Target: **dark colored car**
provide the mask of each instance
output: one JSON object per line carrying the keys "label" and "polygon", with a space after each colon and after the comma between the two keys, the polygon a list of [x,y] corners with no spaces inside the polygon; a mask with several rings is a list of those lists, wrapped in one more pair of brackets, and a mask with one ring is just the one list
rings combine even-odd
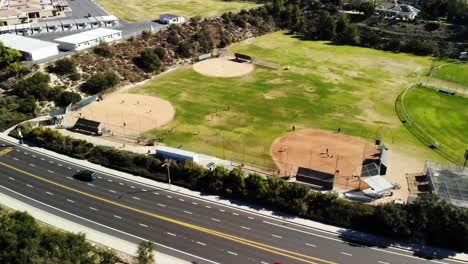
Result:
{"label": "dark colored car", "polygon": [[86,181],[92,181],[95,177],[96,172],[89,170],[83,170],[74,175],[74,178],[79,180]]}

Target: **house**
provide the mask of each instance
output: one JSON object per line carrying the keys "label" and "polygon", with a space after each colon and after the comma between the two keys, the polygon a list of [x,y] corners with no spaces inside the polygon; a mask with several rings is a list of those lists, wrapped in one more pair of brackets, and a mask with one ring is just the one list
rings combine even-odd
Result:
{"label": "house", "polygon": [[96,46],[101,42],[111,42],[122,38],[122,31],[105,28],[98,28],[95,29],[79,33],[56,39],[55,38],[55,42],[59,43],[59,47],[61,50],[74,51],[81,50],[89,48]]}
{"label": "house", "polygon": [[26,60],[34,61],[43,59],[52,56],[58,55],[58,44],[21,36],[14,34],[0,34],[0,40],[6,47],[18,50],[21,52]]}
{"label": "house", "polygon": [[396,0],[392,3],[388,2],[382,3],[376,6],[376,12],[385,18],[393,19],[394,18],[401,18],[407,20],[412,20],[416,18],[420,12],[420,10],[410,5],[402,4],[398,4],[397,0]]}
{"label": "house", "polygon": [[66,0],[0,0],[0,20],[2,25],[12,25],[30,22],[40,19],[61,16],[66,12],[71,10]]}
{"label": "house", "polygon": [[170,14],[161,14],[160,17],[159,21],[164,24],[176,24],[183,23],[185,22],[185,18],[183,17]]}

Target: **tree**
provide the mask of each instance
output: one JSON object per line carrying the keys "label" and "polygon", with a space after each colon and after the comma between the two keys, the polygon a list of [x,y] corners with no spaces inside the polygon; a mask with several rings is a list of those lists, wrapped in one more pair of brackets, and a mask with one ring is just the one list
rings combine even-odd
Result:
{"label": "tree", "polygon": [[255,174],[250,174],[245,180],[245,187],[247,194],[247,196],[250,200],[255,201],[262,201],[268,190],[268,187],[267,182],[261,175],[254,173]]}
{"label": "tree", "polygon": [[336,35],[333,40],[334,43],[340,45],[357,45],[359,42],[359,34],[357,26],[354,24],[350,24],[345,27],[344,31],[341,32]]}
{"label": "tree", "polygon": [[107,42],[101,41],[98,46],[96,46],[93,50],[94,53],[103,57],[110,58],[114,55],[112,50],[110,46]]}
{"label": "tree", "polygon": [[35,96],[28,96],[28,97],[21,100],[19,100],[19,105],[17,109],[19,112],[26,113],[33,113],[36,107],[36,101],[34,97]]}
{"label": "tree", "polygon": [[76,103],[80,101],[81,99],[81,98],[80,94],[73,92],[68,91],[64,91],[59,95],[55,101],[55,103],[59,106],[63,107],[67,106],[71,103]]}
{"label": "tree", "polygon": [[84,83],[81,85],[80,89],[84,92],[88,93],[89,94],[95,94],[107,89],[113,87],[118,84],[120,80],[116,73],[112,71],[109,71],[105,73],[99,73],[92,76]]}
{"label": "tree", "polygon": [[12,63],[17,62],[21,60],[22,56],[21,52],[17,50],[8,48],[4,46],[4,45],[1,41],[0,43],[0,69],[2,69],[8,66]]}
{"label": "tree", "polygon": [[154,51],[157,55],[161,61],[165,59],[167,55],[167,54],[166,50],[162,47],[160,46],[156,46],[158,47],[155,47]]}
{"label": "tree", "polygon": [[139,57],[138,57],[134,59],[134,63],[139,67],[145,71],[150,72],[158,71],[161,67],[161,63],[160,59],[157,54],[156,54],[154,49],[145,49],[140,53]]}
{"label": "tree", "polygon": [[155,244],[151,241],[143,241],[138,245],[137,254],[137,260],[138,264],[153,264],[155,260],[154,259],[154,255],[153,251],[156,249]]}
{"label": "tree", "polygon": [[336,33],[336,23],[334,19],[330,14],[329,12],[325,11],[324,11],[320,17],[319,20],[318,28],[318,32],[317,36],[319,40],[332,40]]}
{"label": "tree", "polygon": [[374,14],[375,10],[375,6],[373,2],[369,1],[365,1],[361,3],[359,7],[359,11],[363,12],[364,13],[364,17],[367,18]]}
{"label": "tree", "polygon": [[114,250],[110,249],[102,249],[98,251],[99,255],[99,264],[114,264],[118,262],[118,259]]}
{"label": "tree", "polygon": [[223,178],[223,192],[228,195],[231,195],[237,197],[242,197],[244,196],[245,188],[245,178],[244,174],[242,170],[238,168],[235,168],[230,171],[228,175]]}

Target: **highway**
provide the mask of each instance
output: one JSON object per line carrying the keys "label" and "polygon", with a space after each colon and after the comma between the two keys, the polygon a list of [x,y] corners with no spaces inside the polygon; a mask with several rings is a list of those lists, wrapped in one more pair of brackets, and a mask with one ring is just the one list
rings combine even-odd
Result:
{"label": "highway", "polygon": [[0,139],[0,192],[59,216],[108,234],[137,243],[144,239],[156,242],[158,251],[197,263],[303,263],[329,264],[340,263],[374,263],[378,264],[415,263],[461,263],[456,261],[447,259],[429,260],[415,256],[410,252],[394,248],[385,248],[359,245],[342,241],[337,235],[274,218],[260,215],[198,198],[180,194],[166,189],[160,189],[116,176],[103,173],[97,173],[97,179],[91,182],[85,182],[74,179],[73,175],[86,168],[81,166],[40,154],[22,146],[12,145]]}

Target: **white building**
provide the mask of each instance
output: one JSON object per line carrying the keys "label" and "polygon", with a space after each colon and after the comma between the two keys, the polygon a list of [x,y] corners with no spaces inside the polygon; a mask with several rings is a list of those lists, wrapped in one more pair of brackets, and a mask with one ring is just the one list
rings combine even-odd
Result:
{"label": "white building", "polygon": [[7,47],[13,49],[19,50],[23,55],[26,60],[34,61],[39,60],[56,55],[58,55],[58,44],[21,36],[14,34],[2,34],[0,37],[0,41]]}
{"label": "white building", "polygon": [[82,50],[96,46],[101,42],[111,42],[122,39],[122,33],[120,30],[116,30],[105,28],[99,28],[83,32],[60,38],[54,40],[58,43],[61,50],[74,51]]}
{"label": "white building", "polygon": [[159,19],[161,23],[166,24],[177,24],[185,22],[185,18],[181,16],[178,16],[170,14],[161,14]]}
{"label": "white building", "polygon": [[382,3],[376,6],[376,12],[378,13],[385,18],[389,18],[392,19],[397,18],[401,18],[407,20],[413,20],[420,12],[420,10],[410,5],[402,4],[398,4],[397,0],[396,0],[392,3]]}

